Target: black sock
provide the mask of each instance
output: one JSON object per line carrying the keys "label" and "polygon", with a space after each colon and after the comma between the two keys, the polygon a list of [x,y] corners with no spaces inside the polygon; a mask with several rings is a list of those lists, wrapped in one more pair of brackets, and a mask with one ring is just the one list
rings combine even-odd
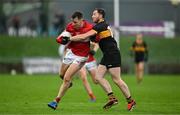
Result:
{"label": "black sock", "polygon": [[60,77],[63,81],[64,77],[63,74],[62,76],[61,74]]}
{"label": "black sock", "polygon": [[111,92],[106,95],[110,96],[113,96],[113,92]]}
{"label": "black sock", "polygon": [[127,98],[126,99],[129,104],[132,100],[131,97],[131,96]]}

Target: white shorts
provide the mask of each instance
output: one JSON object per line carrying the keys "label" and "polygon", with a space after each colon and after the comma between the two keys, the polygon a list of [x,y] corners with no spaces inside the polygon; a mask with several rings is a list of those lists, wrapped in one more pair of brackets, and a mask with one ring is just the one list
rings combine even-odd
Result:
{"label": "white shorts", "polygon": [[97,69],[97,64],[95,60],[94,61],[88,62],[85,63],[84,67],[89,71],[92,69]]}
{"label": "white shorts", "polygon": [[78,56],[72,53],[74,52],[70,51],[72,50],[70,49],[65,50],[67,51],[63,59],[63,63],[69,65],[73,63],[78,64],[82,63],[87,61],[88,57],[86,57]]}

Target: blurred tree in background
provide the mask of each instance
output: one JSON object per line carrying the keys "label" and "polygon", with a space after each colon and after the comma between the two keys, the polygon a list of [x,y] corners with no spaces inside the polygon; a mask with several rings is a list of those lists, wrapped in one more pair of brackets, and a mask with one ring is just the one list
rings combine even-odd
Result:
{"label": "blurred tree in background", "polygon": [[41,34],[43,35],[47,35],[48,29],[48,11],[49,7],[48,9],[49,0],[40,0],[41,4],[39,17],[41,30]]}
{"label": "blurred tree in background", "polygon": [[0,5],[0,34],[5,34],[7,32],[6,21],[6,17],[3,11],[3,6],[4,2],[3,1]]}

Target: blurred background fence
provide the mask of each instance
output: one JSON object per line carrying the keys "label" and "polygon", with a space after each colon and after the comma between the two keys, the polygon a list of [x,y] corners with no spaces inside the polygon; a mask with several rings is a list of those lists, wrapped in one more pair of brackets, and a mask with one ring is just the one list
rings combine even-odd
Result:
{"label": "blurred background fence", "polygon": [[[180,23],[180,0],[119,0],[119,20],[120,26],[115,26],[114,17],[114,0],[30,0],[3,0],[0,5],[0,73],[6,73],[13,72],[33,74],[33,71],[27,69],[27,67],[33,68],[37,67],[43,74],[44,72],[51,73],[57,73],[60,62],[60,57],[58,54],[58,48],[59,46],[55,41],[56,36],[64,30],[65,26],[70,20],[71,14],[76,10],[83,12],[85,19],[91,22],[91,17],[93,9],[99,7],[106,9],[106,19],[115,31],[121,32],[119,42],[122,55],[122,69],[124,73],[133,73],[134,64],[132,59],[129,54],[129,49],[135,38],[134,35],[140,32],[144,34],[144,38],[148,45],[149,51],[149,60],[146,66],[146,73],[168,73],[179,74],[180,72]],[[26,63],[23,61],[28,59],[36,59],[33,63]],[[99,50],[96,56],[97,60],[100,60],[101,56],[101,52]],[[38,58],[48,60],[44,61],[39,60],[40,64],[36,62]],[[48,68],[57,68],[47,72]],[[55,61],[47,61],[51,59]]]}

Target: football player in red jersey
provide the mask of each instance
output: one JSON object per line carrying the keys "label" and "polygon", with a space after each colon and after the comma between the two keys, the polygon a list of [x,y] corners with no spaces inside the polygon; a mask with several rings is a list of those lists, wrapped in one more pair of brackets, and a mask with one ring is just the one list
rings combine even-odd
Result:
{"label": "football player in red jersey", "polygon": [[[57,97],[53,100],[55,101],[49,103],[48,106],[52,108],[52,109],[56,109],[61,99],[65,94],[68,89],[68,88],[72,86],[72,82],[71,82],[73,75],[81,69],[87,61],[90,50],[90,41],[88,40],[84,40],[76,42],[72,42],[74,41],[68,43],[62,39],[64,37],[62,36],[61,35],[56,38],[57,42],[63,44],[63,45],[68,44],[67,45],[67,49],[64,56],[62,66],[61,64],[60,76],[63,80],[63,82],[60,87],[59,90]],[[72,22],[69,23],[66,27],[65,31],[69,32],[72,36],[79,35],[77,34],[82,34],[92,29],[93,25],[90,23],[84,20],[83,21],[83,16],[81,12],[74,12],[72,16]]]}
{"label": "football player in red jersey", "polygon": [[103,9],[99,8],[98,8],[93,11],[92,18],[93,22],[96,23],[91,30],[86,33],[73,36],[67,39],[68,38],[64,38],[68,41],[68,40],[72,41],[76,41],[89,39],[90,36],[94,36],[95,35],[99,36],[100,39],[98,43],[99,43],[99,46],[103,54],[103,56],[97,70],[97,75],[96,79],[97,79],[99,84],[100,84],[107,94],[109,98],[108,102],[102,107],[105,109],[107,109],[113,106],[114,105],[118,104],[118,101],[116,97],[115,97],[110,84],[109,83],[104,77],[106,72],[108,71],[111,75],[112,79],[122,92],[128,103],[127,108],[130,112],[133,109],[136,104],[135,100],[131,98],[131,95],[128,87],[126,83],[122,80],[120,76],[121,70],[121,57],[120,52],[117,46],[117,44],[114,38],[111,30],[109,26],[105,20],[105,12]]}
{"label": "football player in red jersey", "polygon": [[[91,50],[90,50],[88,59],[85,64],[81,69],[80,71],[79,69],[79,74],[84,86],[84,87],[88,94],[90,98],[91,103],[92,102],[95,102],[96,100],[96,98],[92,90],[87,78],[87,70],[88,72],[89,73],[91,77],[93,82],[96,84],[97,84],[97,80],[95,78],[97,68],[97,64],[95,59],[94,56],[99,47],[97,43],[93,42],[91,42]],[[62,49],[62,47],[60,53],[62,55],[64,55],[64,52],[66,52],[67,46],[63,45],[60,46],[65,48]]]}

